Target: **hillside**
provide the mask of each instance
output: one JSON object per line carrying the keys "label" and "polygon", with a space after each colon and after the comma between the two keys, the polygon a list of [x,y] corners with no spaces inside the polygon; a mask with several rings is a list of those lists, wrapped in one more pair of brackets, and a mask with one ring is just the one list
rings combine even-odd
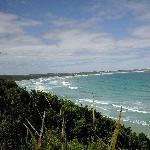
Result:
{"label": "hillside", "polygon": [[[14,81],[10,81],[2,79],[0,81],[0,146],[2,150],[32,150],[35,144],[39,144],[38,146],[43,150],[52,149],[56,150],[62,148],[62,144],[64,144],[64,149],[75,150],[80,150],[85,149],[92,150],[96,150],[100,149],[105,150],[109,149],[109,144],[110,146],[112,136],[115,128],[115,121],[109,118],[102,116],[100,112],[95,112],[96,122],[96,128],[97,129],[93,130],[93,122],[92,109],[89,110],[87,106],[85,107],[79,106],[68,100],[59,99],[58,96],[47,93],[41,91],[37,91],[33,90],[30,92],[18,86]],[[119,133],[117,142],[116,149],[143,150],[150,150],[150,140],[144,133],[137,134],[130,129],[132,128],[127,128],[121,125],[121,129]],[[64,131],[64,136],[61,135],[63,129]],[[39,136],[42,139],[39,142]]]}

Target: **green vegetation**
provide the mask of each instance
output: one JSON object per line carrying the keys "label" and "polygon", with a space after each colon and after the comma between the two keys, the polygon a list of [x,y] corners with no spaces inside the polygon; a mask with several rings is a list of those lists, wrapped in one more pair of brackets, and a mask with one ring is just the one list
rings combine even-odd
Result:
{"label": "green vegetation", "polygon": [[[66,149],[73,150],[106,150],[110,148],[112,136],[114,132],[115,126],[115,121],[103,116],[98,112],[93,113],[92,109],[88,111],[88,107],[81,107],[76,105],[72,102],[68,100],[59,99],[56,95],[52,95],[52,94],[34,90],[30,92],[26,91],[26,89],[21,88],[13,81],[0,80],[0,146],[2,150],[29,150],[33,149],[52,150]],[[116,149],[143,150],[150,150],[150,140],[145,134],[141,133],[138,135],[129,128],[121,126],[117,137]],[[94,123],[94,131],[93,128],[93,121]],[[92,120],[94,115],[94,121]]]}
{"label": "green vegetation", "polygon": [[120,115],[119,113],[119,118],[116,122],[114,131],[111,141],[110,150],[115,150],[115,145],[116,147],[117,140],[121,126],[121,122],[122,112],[122,108],[121,106]]}

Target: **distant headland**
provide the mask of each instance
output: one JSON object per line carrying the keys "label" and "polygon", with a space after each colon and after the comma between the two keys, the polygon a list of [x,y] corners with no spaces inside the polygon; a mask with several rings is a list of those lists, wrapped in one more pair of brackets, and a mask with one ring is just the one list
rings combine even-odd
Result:
{"label": "distant headland", "polygon": [[128,70],[124,70],[108,71],[110,70],[106,71],[100,71],[84,72],[68,73],[52,73],[40,74],[36,74],[20,75],[0,75],[1,80],[2,79],[15,80],[27,80],[32,79],[43,78],[52,77],[59,76],[57,77],[68,76],[83,75],[101,74],[103,74],[107,73],[105,74],[109,73],[107,74],[114,73],[123,73],[138,72],[150,72],[150,68],[145,68],[147,69],[134,69]]}

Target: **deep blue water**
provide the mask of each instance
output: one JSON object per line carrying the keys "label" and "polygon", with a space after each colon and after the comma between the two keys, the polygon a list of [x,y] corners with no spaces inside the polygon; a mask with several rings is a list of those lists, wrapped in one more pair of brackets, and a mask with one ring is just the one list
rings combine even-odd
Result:
{"label": "deep blue water", "polygon": [[17,81],[18,84],[22,86],[27,88],[28,90],[32,89],[41,90],[54,93],[64,98],[69,99],[80,105],[80,104],[85,105],[89,105],[91,108],[93,104],[93,98],[94,100],[94,104],[96,107],[97,111],[103,112],[101,113],[114,119],[118,117],[118,111],[122,105],[123,109],[123,119],[122,117],[123,122],[126,126],[130,126],[136,131],[143,132],[150,136],[150,72],[133,72],[131,73],[116,73],[112,74],[108,73],[104,74],[85,75],[81,76],[77,75],[78,76],[56,77],[42,78],[29,80]]}

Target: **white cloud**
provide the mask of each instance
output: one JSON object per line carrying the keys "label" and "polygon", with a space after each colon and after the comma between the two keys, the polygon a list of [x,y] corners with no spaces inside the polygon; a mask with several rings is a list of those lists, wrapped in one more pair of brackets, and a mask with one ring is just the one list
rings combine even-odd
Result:
{"label": "white cloud", "polygon": [[[69,19],[61,17],[57,17],[55,16],[53,20],[49,23],[57,26],[55,28],[44,35],[42,41],[42,37],[35,37],[30,35],[25,32],[24,28],[35,26],[37,29],[40,23],[32,20],[24,19],[17,17],[19,16],[9,14],[1,13],[0,16],[3,20],[3,24],[0,24],[1,31],[1,37],[0,44],[3,49],[7,54],[11,55],[39,57],[43,58],[44,57],[48,57],[52,56],[56,58],[65,57],[63,58],[78,56],[83,57],[88,56],[92,57],[104,55],[108,55],[109,58],[111,55],[116,54],[120,55],[120,50],[123,55],[127,53],[130,54],[131,49],[150,48],[150,42],[148,38],[147,32],[149,25],[147,28],[143,27],[138,27],[134,29],[131,33],[131,37],[124,38],[120,40],[116,39],[112,34],[102,31],[103,30],[97,31],[90,31],[89,27],[90,28],[93,24],[93,22],[89,21],[85,22]],[[3,30],[4,25],[10,27],[13,32]],[[50,44],[45,44],[43,41],[45,40],[53,42]],[[11,34],[8,37],[7,34]],[[87,23],[88,22],[88,26]]]}
{"label": "white cloud", "polygon": [[53,39],[58,40],[58,44],[57,45],[64,51],[62,52],[68,51],[68,53],[73,53],[79,51],[84,50],[86,54],[86,50],[89,50],[99,52],[108,51],[106,50],[112,49],[114,41],[109,34],[101,32],[97,33],[91,32],[89,32],[83,29],[68,29],[70,30],[64,29],[66,30],[58,30],[54,32],[51,32],[45,35],[46,40],[47,39],[50,39],[55,38]]}
{"label": "white cloud", "polygon": [[145,25],[137,27],[138,28],[133,29],[132,36],[143,39],[148,39],[146,40],[150,39],[150,33],[149,35],[150,29],[150,23],[149,25]]}
{"label": "white cloud", "polygon": [[[15,65],[18,64],[27,64],[38,61],[42,63],[44,59],[47,63],[51,63],[51,66],[55,66],[55,61],[63,61],[64,66],[72,63],[70,62],[72,61],[81,63],[80,66],[90,66],[90,63],[100,64],[96,68],[103,65],[107,68],[107,64],[111,66],[111,60],[115,66],[117,61],[121,63],[124,67],[127,60],[129,63],[139,61],[139,57],[141,56],[140,62],[145,61],[146,63],[150,55],[149,50],[145,53],[143,49],[150,49],[150,37],[149,33],[150,29],[150,24],[148,19],[150,15],[150,11],[148,10],[147,3],[138,3],[125,0],[118,1],[108,0],[106,2],[106,6],[103,6],[100,1],[93,1],[83,9],[88,11],[87,17],[78,19],[68,18],[62,16],[58,16],[51,14],[48,21],[49,28],[48,32],[38,36],[34,36],[29,32],[25,29],[35,28],[38,30],[39,26],[43,25],[43,28],[45,22],[41,22],[20,17],[16,15],[2,12],[0,12],[0,52],[3,52],[0,56],[0,63],[7,65],[3,62],[6,60]],[[102,21],[114,19],[118,20],[130,13],[133,18],[131,23],[126,27],[129,31],[127,35],[121,38],[117,38],[111,33],[106,30],[102,29],[101,25]],[[15,57],[16,61],[14,63]]]}
{"label": "white cloud", "polygon": [[103,21],[107,19],[111,20],[112,19],[118,19],[122,18],[126,15],[130,14],[133,18],[133,20],[137,19],[146,20],[144,21],[149,21],[150,14],[149,9],[150,5],[150,1],[148,0],[128,0],[91,0],[93,1],[89,1],[84,7],[84,11],[89,14],[89,15],[93,17],[97,17],[100,21]]}
{"label": "white cloud", "polygon": [[[22,18],[16,15],[0,12],[0,45],[1,51],[8,53],[11,52],[11,49],[16,49],[16,53],[17,55],[17,50],[19,46],[25,46],[29,45],[34,46],[32,45],[40,44],[41,42],[39,38],[32,36],[25,31],[27,28],[32,27],[36,27],[42,24],[40,22]],[[19,49],[19,53],[20,52],[23,50]]]}
{"label": "white cloud", "polygon": [[0,35],[2,36],[4,34],[19,34],[24,32],[24,30],[22,30],[26,27],[29,27],[36,26],[40,24],[39,22],[28,19],[21,18],[18,16],[11,14],[0,12]]}
{"label": "white cloud", "polygon": [[132,11],[132,12],[135,16],[135,19],[147,22],[150,22],[150,13],[149,9],[150,5],[150,1],[148,0],[137,1],[139,0],[135,1],[130,1],[130,3],[128,5],[128,9]]}
{"label": "white cloud", "polygon": [[98,0],[92,0],[94,1],[89,1],[87,4],[84,8],[85,12],[90,14],[92,17],[96,17],[101,21],[107,19],[116,19],[120,18],[125,15],[128,11],[127,6],[128,1],[126,0],[100,0],[102,1]]}

